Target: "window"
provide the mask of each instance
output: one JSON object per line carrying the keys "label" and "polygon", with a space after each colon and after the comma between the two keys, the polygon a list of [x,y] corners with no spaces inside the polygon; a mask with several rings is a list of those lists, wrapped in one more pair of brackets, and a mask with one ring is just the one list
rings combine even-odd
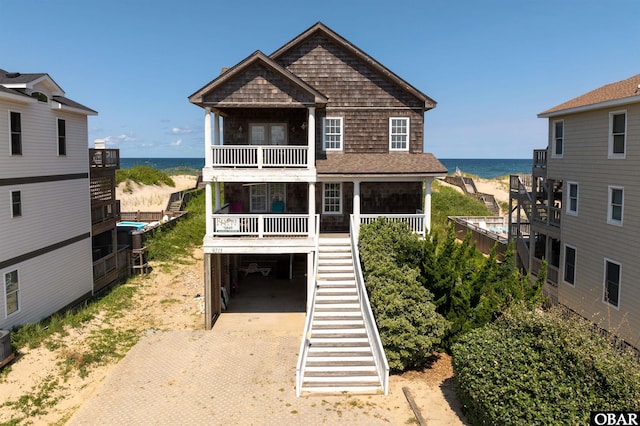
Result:
{"label": "window", "polygon": [[576,263],[576,248],[566,245],[565,244],[564,267],[564,280],[567,284],[575,285]]}
{"label": "window", "polygon": [[342,183],[325,183],[323,189],[323,198],[322,202],[323,206],[323,213],[328,214],[342,214]]}
{"label": "window", "polygon": [[5,316],[8,316],[18,311],[19,309],[19,290],[18,271],[14,270],[4,274],[5,294]]}
{"label": "window", "polygon": [[409,118],[389,118],[389,149],[392,151],[408,151],[409,147]]}
{"label": "window", "polygon": [[250,143],[253,145],[286,145],[287,142],[286,137],[286,124],[279,123],[277,124],[250,124]]}
{"label": "window", "polygon": [[553,122],[553,146],[552,157],[562,157],[563,153],[564,129],[564,121],[561,120]]}
{"label": "window", "polygon": [[286,197],[286,183],[275,183],[269,184],[265,183],[263,184],[255,184],[250,186],[250,212],[264,212],[283,213],[285,209]]}
{"label": "window", "polygon": [[619,111],[617,112],[611,112],[609,116],[609,158],[624,158],[626,150],[626,111]]}
{"label": "window", "polygon": [[22,155],[22,142],[21,119],[21,113],[10,111],[10,125],[11,151],[11,155]]}
{"label": "window", "polygon": [[21,207],[21,191],[11,191],[11,217],[18,217],[22,216]]}
{"label": "window", "polygon": [[64,119],[57,119],[58,142],[58,156],[66,156],[66,123]]}
{"label": "window", "polygon": [[323,150],[342,150],[343,130],[343,119],[341,118],[329,117],[324,118],[323,145]]}
{"label": "window", "polygon": [[568,182],[567,205],[567,213],[573,215],[578,215],[578,184],[573,182]]}
{"label": "window", "polygon": [[605,258],[605,270],[604,293],[603,301],[617,308],[619,306],[619,302],[621,279],[621,264]]}
{"label": "window", "polygon": [[609,186],[608,207],[608,213],[607,222],[611,224],[622,225],[623,221],[624,195],[623,188],[619,187]]}

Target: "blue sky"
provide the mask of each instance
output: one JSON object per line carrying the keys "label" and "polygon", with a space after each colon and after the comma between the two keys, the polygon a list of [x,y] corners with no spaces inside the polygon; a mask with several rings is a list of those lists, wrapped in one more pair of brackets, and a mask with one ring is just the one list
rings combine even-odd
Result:
{"label": "blue sky", "polygon": [[546,120],[535,117],[539,112],[608,83],[624,79],[640,73],[640,0],[474,0],[368,1],[330,0],[319,2],[272,0],[225,2],[213,0],[180,1],[116,0],[0,0],[0,68],[10,71],[48,73],[71,98],[100,112],[98,116],[89,118],[89,141],[104,137],[112,147],[120,148],[122,157],[204,157],[203,110],[189,103],[187,97],[217,76],[223,66],[232,66],[257,50],[269,54],[320,20],[437,102],[439,106],[425,114],[425,150],[441,158],[530,158],[533,149],[546,147]]}

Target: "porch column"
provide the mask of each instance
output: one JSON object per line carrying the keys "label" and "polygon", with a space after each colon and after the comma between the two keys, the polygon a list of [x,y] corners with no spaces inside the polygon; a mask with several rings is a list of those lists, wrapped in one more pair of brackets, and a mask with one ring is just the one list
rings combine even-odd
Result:
{"label": "porch column", "polygon": [[216,211],[220,210],[221,206],[221,198],[220,183],[216,181],[214,184],[215,188],[215,211]]}
{"label": "porch column", "polygon": [[212,214],[213,216],[212,205],[213,205],[212,194],[211,182],[206,182],[205,187],[205,212],[206,232],[206,236],[211,236],[213,233],[213,219]]}
{"label": "porch column", "polygon": [[308,164],[307,168],[315,168],[315,163],[316,145],[315,138],[316,134],[315,115],[315,107],[309,107],[308,110]]}
{"label": "porch column", "polygon": [[213,154],[211,146],[211,141],[212,143],[211,136],[211,108],[206,106],[205,111],[205,118],[204,123],[205,131],[204,129],[205,135],[205,167],[212,167],[213,161]]}
{"label": "porch column", "polygon": [[355,224],[359,229],[360,223],[360,213],[361,209],[360,202],[360,181],[354,181],[353,207],[353,213]]}
{"label": "porch column", "polygon": [[316,203],[315,198],[315,183],[312,182],[308,184],[308,201],[309,227],[308,232],[310,237],[314,236],[317,238],[318,236],[314,234],[316,230],[315,219],[315,207]]}
{"label": "porch column", "polygon": [[431,185],[434,178],[427,178],[425,180],[424,207],[423,211],[424,215],[424,220],[425,234],[430,233],[431,225]]}
{"label": "porch column", "polygon": [[214,144],[217,146],[221,145],[220,121],[220,114],[216,112],[214,115],[214,122],[215,120],[214,127]]}

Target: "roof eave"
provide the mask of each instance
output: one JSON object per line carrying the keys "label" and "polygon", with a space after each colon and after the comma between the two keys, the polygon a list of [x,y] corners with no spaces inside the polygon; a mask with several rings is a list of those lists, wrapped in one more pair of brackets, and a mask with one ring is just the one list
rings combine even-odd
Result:
{"label": "roof eave", "polygon": [[640,102],[640,95],[635,95],[637,96],[628,97],[606,101],[577,107],[564,109],[553,111],[538,113],[537,118],[551,118],[563,115],[571,114],[606,108],[614,107],[634,103]]}

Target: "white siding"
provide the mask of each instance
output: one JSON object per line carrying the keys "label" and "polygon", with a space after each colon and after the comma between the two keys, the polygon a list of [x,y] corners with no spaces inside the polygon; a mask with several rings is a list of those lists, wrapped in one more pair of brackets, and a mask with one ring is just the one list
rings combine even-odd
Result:
{"label": "white siding", "polygon": [[[88,173],[89,169],[88,158],[88,133],[86,116],[53,109],[48,104],[39,102],[26,104],[11,104],[0,100],[0,178],[13,177],[23,177],[77,173]],[[10,156],[9,121],[8,110],[21,112],[22,128],[22,156]],[[66,120],[67,139],[67,156],[58,156],[57,125],[57,118],[62,118]]]}
{"label": "white siding", "polygon": [[[51,104],[39,102],[18,103],[0,100],[0,179],[9,179],[63,175],[86,175],[80,178],[45,182],[0,185],[0,263],[25,255],[35,255],[42,249],[85,234],[87,238],[3,268],[0,272],[0,328],[7,328],[39,320],[66,306],[92,291],[93,275],[90,232],[91,228],[91,213],[90,208],[87,116],[51,108]],[[20,310],[6,318],[5,301],[4,274],[15,269],[19,271],[19,288]],[[22,155],[10,156],[10,151],[9,111],[21,112]],[[66,121],[66,156],[58,156],[57,123],[58,117]],[[11,191],[21,191],[22,216],[12,219],[10,197]]]}
{"label": "white siding", "polygon": [[[639,347],[640,345],[640,140],[640,104],[627,106],[626,159],[608,159],[609,112],[621,107],[564,116],[565,129],[564,157],[560,159],[548,157],[548,178],[579,183],[579,212],[577,216],[563,214],[561,242],[577,247],[576,280],[575,287],[560,283],[558,296],[559,301],[606,329],[614,332]],[[604,257],[622,263],[622,274],[619,305],[617,309],[603,301]],[[624,218],[623,227],[607,224],[608,190],[609,185],[624,187]]]}
{"label": "white siding", "polygon": [[[91,238],[84,240],[38,257],[15,265],[0,271],[0,281],[2,285],[0,292],[0,329],[9,329],[14,326],[41,320],[83,296],[92,291],[93,284],[91,250]],[[20,310],[9,317],[5,317],[4,274],[15,269],[19,270],[19,288]]]}

